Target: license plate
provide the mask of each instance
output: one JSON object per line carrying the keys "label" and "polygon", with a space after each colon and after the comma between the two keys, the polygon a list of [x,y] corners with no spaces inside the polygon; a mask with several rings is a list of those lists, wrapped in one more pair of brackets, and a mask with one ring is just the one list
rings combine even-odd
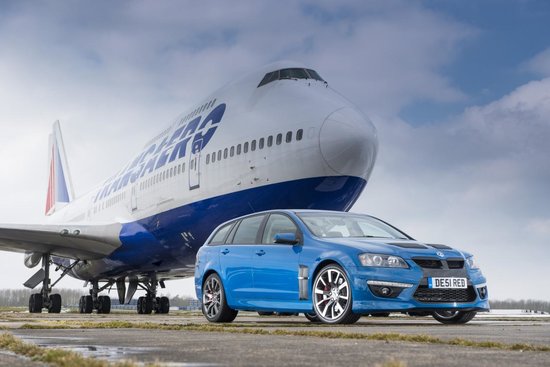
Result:
{"label": "license plate", "polygon": [[467,278],[450,277],[428,277],[428,287],[435,289],[439,288],[450,289],[463,289],[467,288]]}

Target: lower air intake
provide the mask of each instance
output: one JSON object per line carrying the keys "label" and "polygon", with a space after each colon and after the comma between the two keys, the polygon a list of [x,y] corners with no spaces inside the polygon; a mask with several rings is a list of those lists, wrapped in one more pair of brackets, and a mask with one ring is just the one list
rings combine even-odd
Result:
{"label": "lower air intake", "polygon": [[465,289],[431,289],[426,286],[419,286],[414,295],[414,298],[420,302],[427,303],[440,303],[463,302],[473,302],[476,298],[476,294],[472,286]]}

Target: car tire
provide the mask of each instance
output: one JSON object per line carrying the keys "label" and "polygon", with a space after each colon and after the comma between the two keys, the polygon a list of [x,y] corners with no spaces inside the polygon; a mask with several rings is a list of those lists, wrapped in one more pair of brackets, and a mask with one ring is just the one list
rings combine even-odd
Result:
{"label": "car tire", "polygon": [[314,311],[321,322],[329,324],[351,324],[356,322],[362,315],[352,313],[352,296],[351,285],[345,272],[339,265],[331,264],[322,268],[318,273],[313,283],[313,289],[312,294]]}
{"label": "car tire", "polygon": [[441,323],[446,324],[464,324],[468,322],[474,318],[477,312],[475,311],[435,311],[431,314],[435,319]]}
{"label": "car tire", "polygon": [[209,322],[231,322],[236,318],[238,311],[230,308],[227,304],[224,288],[221,280],[217,273],[213,273],[208,276],[204,282],[202,290],[202,311],[204,315]]}

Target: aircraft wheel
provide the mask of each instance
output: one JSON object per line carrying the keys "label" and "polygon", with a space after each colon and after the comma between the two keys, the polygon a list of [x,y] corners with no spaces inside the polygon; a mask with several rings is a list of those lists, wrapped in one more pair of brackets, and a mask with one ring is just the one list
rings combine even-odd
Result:
{"label": "aircraft wheel", "polygon": [[50,302],[48,308],[48,312],[51,313],[60,313],[61,309],[62,299],[60,294],[52,294],[48,297]]}
{"label": "aircraft wheel", "polygon": [[42,294],[36,293],[31,295],[29,299],[29,312],[32,313],[41,313],[42,311],[43,302],[42,298]]}
{"label": "aircraft wheel", "polygon": [[313,284],[313,300],[314,310],[319,320],[325,323],[336,324],[351,324],[356,322],[362,316],[352,312],[352,292],[350,283],[344,270],[339,265],[331,264],[322,268],[317,275]]}
{"label": "aircraft wheel", "polygon": [[87,313],[88,314],[92,313],[93,309],[93,300],[91,295],[87,295],[89,296],[81,296],[79,302],[79,311],[82,315],[83,314]]}
{"label": "aircraft wheel", "polygon": [[99,296],[98,299],[98,311],[97,309],[98,314],[109,314],[111,309],[111,300],[109,296]]}
{"label": "aircraft wheel", "polygon": [[138,310],[138,314],[151,314],[153,310],[153,299],[149,297],[139,297],[138,300],[137,308]]}
{"label": "aircraft wheel", "polygon": [[164,314],[169,314],[170,304],[168,297],[160,297],[159,304],[159,313]]}
{"label": "aircraft wheel", "polygon": [[211,322],[231,322],[236,318],[238,311],[230,308],[227,304],[225,293],[221,279],[216,273],[212,273],[207,278],[203,286],[202,307],[202,311],[207,320]]}
{"label": "aircraft wheel", "polygon": [[475,311],[471,311],[467,312],[463,311],[435,311],[431,314],[435,319],[441,323],[446,324],[464,324],[468,322],[474,318],[477,312]]}

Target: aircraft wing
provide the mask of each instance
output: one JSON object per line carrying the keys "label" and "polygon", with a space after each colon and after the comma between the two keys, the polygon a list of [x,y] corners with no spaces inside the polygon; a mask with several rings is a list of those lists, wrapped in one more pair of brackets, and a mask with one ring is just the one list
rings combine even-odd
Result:
{"label": "aircraft wing", "polygon": [[118,248],[121,244],[119,237],[122,225],[118,223],[108,224],[87,224],[81,225],[77,224],[63,225],[54,224],[34,225],[28,225],[0,224],[0,250],[16,252],[29,252],[48,253],[55,256],[84,260],[100,259],[108,255]]}

